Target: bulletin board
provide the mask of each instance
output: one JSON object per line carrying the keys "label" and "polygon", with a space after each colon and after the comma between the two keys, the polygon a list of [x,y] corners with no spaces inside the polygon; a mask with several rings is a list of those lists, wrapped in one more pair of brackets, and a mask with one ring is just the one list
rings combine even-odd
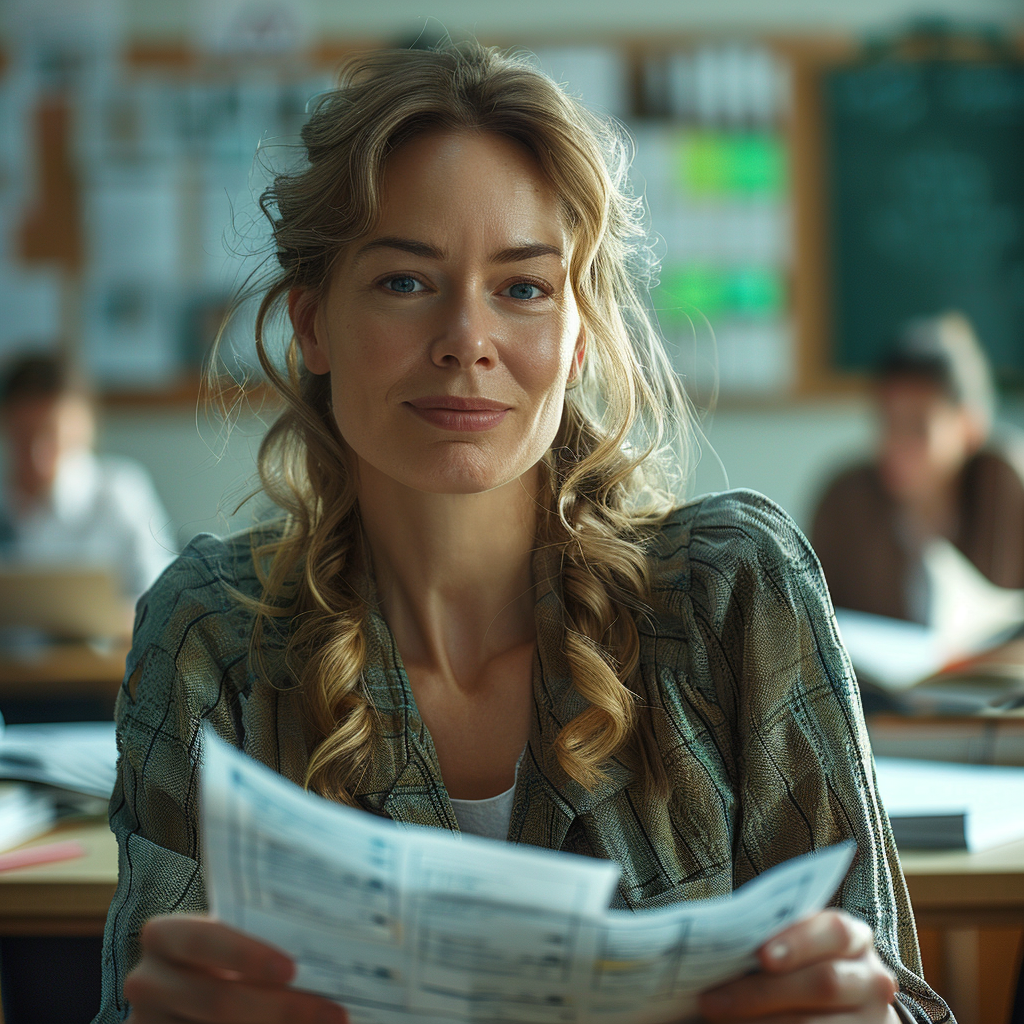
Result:
{"label": "bulletin board", "polygon": [[[861,43],[848,36],[729,39],[683,35],[631,39],[567,39],[539,51],[543,67],[561,81],[584,82],[602,110],[624,120],[637,143],[636,165],[662,251],[654,307],[667,340],[681,339],[686,380],[701,382],[702,366],[729,403],[770,403],[857,390],[894,328],[909,317],[956,307],[972,316],[1004,380],[1024,381],[1024,73],[1019,42],[1011,57],[883,54],[867,60]],[[42,92],[40,101],[21,111],[34,178],[0,163],[0,197],[15,214],[5,220],[19,275],[10,288],[21,310],[32,287],[60,294],[50,305],[69,347],[94,358],[108,401],[195,404],[201,358],[231,290],[217,276],[228,239],[220,226],[235,215],[253,163],[254,116],[268,137],[294,134],[303,99],[326,86],[340,59],[374,42],[353,45],[321,45],[295,59],[261,58],[256,62],[198,54],[186,46],[130,47],[122,54],[103,103],[83,104],[73,90]],[[17,64],[0,67],[0,98],[16,96]],[[130,246],[134,230],[143,245],[155,224],[169,240],[146,249]],[[751,91],[751,75],[777,84]]]}

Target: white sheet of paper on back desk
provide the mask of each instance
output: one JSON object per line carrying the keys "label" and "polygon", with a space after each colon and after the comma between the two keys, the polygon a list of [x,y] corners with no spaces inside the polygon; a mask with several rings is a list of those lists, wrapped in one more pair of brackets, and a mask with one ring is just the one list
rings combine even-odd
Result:
{"label": "white sheet of paper on back desk", "polygon": [[728,897],[635,913],[607,909],[620,873],[617,863],[416,827],[410,828],[312,796],[205,731],[202,797],[207,891],[213,913],[223,921],[285,950],[298,964],[295,986],[332,997],[347,1008],[354,1024],[409,1024],[413,1022],[522,1022],[532,1024],[625,1024],[681,1020],[693,1012],[696,992],[753,968],[755,948],[787,925],[824,906],[845,875],[853,853],[849,843],[795,859],[766,872]]}

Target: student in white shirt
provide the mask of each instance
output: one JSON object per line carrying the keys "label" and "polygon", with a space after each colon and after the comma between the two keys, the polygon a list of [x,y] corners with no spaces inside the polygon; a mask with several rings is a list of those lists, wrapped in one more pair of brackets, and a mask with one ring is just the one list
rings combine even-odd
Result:
{"label": "student in white shirt", "polygon": [[0,381],[0,418],[7,458],[4,498],[0,514],[0,557],[14,564],[46,566],[101,566],[109,568],[118,580],[125,598],[133,603],[152,583],[177,552],[169,520],[146,469],[131,460],[94,453],[96,418],[92,399],[86,384],[61,358],[49,355],[27,355],[13,361]]}

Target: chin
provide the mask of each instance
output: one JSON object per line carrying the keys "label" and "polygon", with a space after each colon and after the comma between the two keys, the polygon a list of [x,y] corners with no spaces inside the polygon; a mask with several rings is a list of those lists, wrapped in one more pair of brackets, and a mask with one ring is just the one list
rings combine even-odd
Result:
{"label": "chin", "polygon": [[515,467],[514,460],[497,458],[494,453],[485,453],[476,447],[465,446],[463,450],[449,451],[431,467],[421,464],[411,472],[410,483],[414,488],[428,493],[458,495],[478,494],[494,490],[513,482],[530,470],[531,466]]}
{"label": "chin", "polygon": [[410,481],[410,486],[414,489],[427,493],[457,495],[464,495],[484,493],[493,490],[511,482],[516,478],[510,478],[505,474],[458,474],[440,473],[428,474],[418,473],[414,481]]}

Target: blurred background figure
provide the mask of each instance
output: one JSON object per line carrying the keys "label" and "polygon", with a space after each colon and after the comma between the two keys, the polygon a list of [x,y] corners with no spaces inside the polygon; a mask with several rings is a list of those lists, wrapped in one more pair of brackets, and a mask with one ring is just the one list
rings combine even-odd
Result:
{"label": "blurred background figure", "polygon": [[32,354],[15,359],[0,379],[0,419],[7,456],[7,471],[0,516],[0,554],[8,563],[37,568],[57,566],[104,567],[113,571],[124,597],[132,603],[153,582],[177,551],[170,523],[147,471],[134,460],[95,454],[96,418],[94,403],[87,382],[66,362],[57,356]]}
{"label": "blurred background figure", "polygon": [[1024,454],[1018,441],[991,437],[995,399],[989,368],[969,320],[957,312],[908,323],[876,370],[874,394],[879,426],[876,458],[845,471],[829,485],[815,512],[810,538],[823,566],[835,606],[929,624],[930,593],[921,553],[932,539],[946,538],[992,583],[1005,588],[1024,588]]}

